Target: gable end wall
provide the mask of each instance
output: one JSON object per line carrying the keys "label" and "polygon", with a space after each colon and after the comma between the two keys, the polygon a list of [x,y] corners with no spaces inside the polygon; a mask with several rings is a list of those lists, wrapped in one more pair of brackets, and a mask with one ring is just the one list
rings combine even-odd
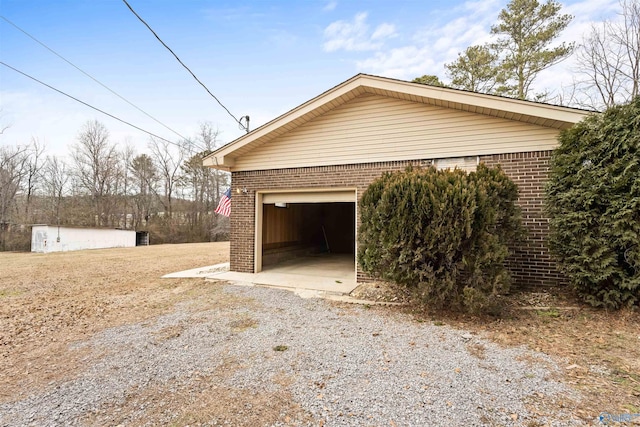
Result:
{"label": "gable end wall", "polygon": [[249,171],[322,166],[364,164],[390,161],[410,161],[414,159],[474,156],[501,153],[512,153],[554,149],[557,145],[557,129],[508,119],[381,96],[367,94],[358,97],[324,114],[265,143],[238,151],[232,171]]}
{"label": "gable end wall", "polygon": [[[280,190],[301,188],[356,187],[358,200],[371,182],[385,171],[403,170],[409,165],[423,166],[430,164],[431,160],[411,160],[332,166],[326,166],[232,172],[232,201],[230,258],[232,271],[252,273],[254,266],[255,196],[257,190]],[[525,242],[514,250],[514,256],[509,259],[508,266],[516,285],[527,287],[550,286],[566,283],[566,279],[558,270],[548,251],[545,241],[549,229],[548,221],[543,214],[543,204],[544,182],[548,174],[551,151],[530,152],[479,156],[480,160],[489,166],[500,164],[508,176],[518,185],[520,192],[518,203],[522,210],[523,222],[529,233]],[[358,281],[365,281],[370,279],[362,272],[358,270]],[[248,194],[236,194],[235,188],[248,188]]]}

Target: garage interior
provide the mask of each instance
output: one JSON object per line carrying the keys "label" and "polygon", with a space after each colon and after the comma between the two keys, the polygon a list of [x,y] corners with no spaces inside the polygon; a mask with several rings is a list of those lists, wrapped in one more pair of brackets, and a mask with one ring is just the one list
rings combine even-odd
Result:
{"label": "garage interior", "polygon": [[355,202],[335,202],[299,203],[275,202],[263,204],[262,221],[262,267],[263,271],[316,276],[336,277],[336,280],[346,280],[355,281]]}

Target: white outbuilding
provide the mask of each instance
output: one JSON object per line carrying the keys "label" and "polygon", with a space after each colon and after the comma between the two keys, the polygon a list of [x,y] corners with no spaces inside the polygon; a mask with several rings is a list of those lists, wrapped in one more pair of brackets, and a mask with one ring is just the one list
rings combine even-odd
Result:
{"label": "white outbuilding", "polygon": [[83,228],[49,225],[32,225],[32,231],[31,252],[44,253],[106,248],[125,247],[136,247],[137,235],[136,231],[130,230],[95,228]]}

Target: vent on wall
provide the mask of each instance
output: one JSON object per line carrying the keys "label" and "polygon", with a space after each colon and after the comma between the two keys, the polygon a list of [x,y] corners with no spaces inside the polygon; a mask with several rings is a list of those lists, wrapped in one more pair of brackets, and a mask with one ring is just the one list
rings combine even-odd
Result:
{"label": "vent on wall", "polygon": [[434,160],[434,164],[438,170],[452,169],[451,170],[456,168],[467,172],[471,172],[475,171],[479,162],[479,156],[468,156],[466,157],[461,157],[438,159]]}

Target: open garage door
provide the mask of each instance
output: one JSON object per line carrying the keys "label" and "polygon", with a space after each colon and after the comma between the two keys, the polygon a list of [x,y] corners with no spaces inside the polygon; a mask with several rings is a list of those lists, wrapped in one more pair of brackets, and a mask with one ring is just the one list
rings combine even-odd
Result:
{"label": "open garage door", "polygon": [[289,264],[298,259],[311,264],[316,262],[318,266],[345,266],[355,273],[356,223],[356,191],[350,190],[295,191],[272,193],[259,193],[256,208],[256,272],[275,266]]}
{"label": "open garage door", "polygon": [[318,192],[297,192],[275,193],[265,193],[263,196],[263,204],[301,203],[337,203],[342,202],[351,203],[355,203],[355,190],[340,190],[342,191]]}

